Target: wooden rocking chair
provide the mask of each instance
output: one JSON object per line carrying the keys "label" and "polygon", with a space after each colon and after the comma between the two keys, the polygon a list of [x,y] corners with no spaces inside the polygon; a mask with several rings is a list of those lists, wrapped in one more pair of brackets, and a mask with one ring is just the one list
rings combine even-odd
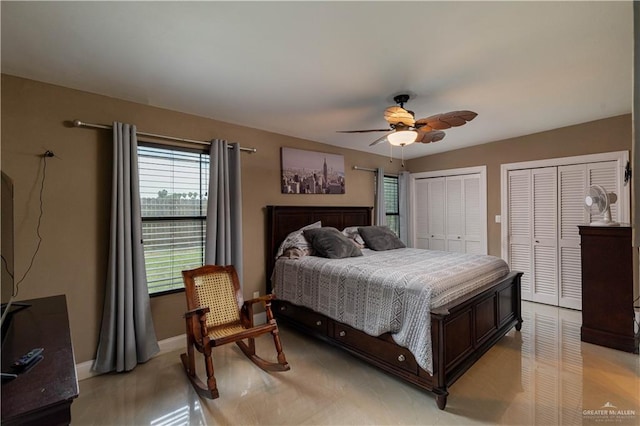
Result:
{"label": "wooden rocking chair", "polygon": [[[211,354],[213,347],[235,342],[246,356],[262,369],[268,371],[286,371],[290,369],[283,352],[279,336],[279,331],[271,309],[272,294],[245,301],[240,309],[238,301],[241,297],[238,276],[233,266],[220,266],[206,265],[195,269],[182,272],[185,286],[188,310],[185,314],[187,341],[187,353],[181,354],[181,359],[187,375],[198,394],[207,398],[214,399],[219,397]],[[277,354],[277,362],[269,362],[256,355],[254,338],[267,333],[272,334]],[[206,387],[196,374],[194,353],[194,348],[204,356],[207,379]],[[266,312],[267,324],[253,326],[253,304],[262,302]],[[242,340],[248,339],[248,344]]]}

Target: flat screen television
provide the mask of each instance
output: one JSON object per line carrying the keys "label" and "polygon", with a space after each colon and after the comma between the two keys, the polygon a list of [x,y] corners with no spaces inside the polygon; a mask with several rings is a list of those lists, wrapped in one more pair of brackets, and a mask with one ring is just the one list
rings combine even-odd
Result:
{"label": "flat screen television", "polygon": [[1,226],[0,232],[2,261],[1,270],[0,300],[4,308],[5,304],[9,303],[13,294],[14,288],[14,220],[13,197],[13,181],[5,172],[1,172],[1,195],[0,204]]}
{"label": "flat screen television", "polygon": [[0,233],[2,261],[0,267],[1,271],[0,292],[1,309],[0,324],[3,343],[12,315],[16,312],[28,306],[28,305],[14,301],[14,289],[15,285],[14,264],[14,215],[13,180],[3,172],[1,173],[0,208],[0,220],[1,224]]}

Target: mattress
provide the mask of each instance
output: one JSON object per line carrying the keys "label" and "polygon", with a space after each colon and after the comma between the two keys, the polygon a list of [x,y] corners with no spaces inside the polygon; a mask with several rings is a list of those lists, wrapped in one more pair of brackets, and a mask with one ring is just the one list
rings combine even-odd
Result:
{"label": "mattress", "polygon": [[421,368],[432,374],[432,354],[430,324],[430,311],[508,274],[508,265],[499,257],[408,248],[383,251],[362,250],[364,256],[341,259],[330,259],[314,256],[306,256],[296,259],[280,259],[276,261],[272,279],[274,291],[277,298],[308,308],[374,336],[389,333],[398,344],[410,350]]}

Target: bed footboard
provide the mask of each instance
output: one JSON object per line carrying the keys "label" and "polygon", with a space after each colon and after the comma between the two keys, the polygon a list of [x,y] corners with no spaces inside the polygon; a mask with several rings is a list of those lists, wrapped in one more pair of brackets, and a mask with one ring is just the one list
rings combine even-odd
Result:
{"label": "bed footboard", "polygon": [[522,272],[512,272],[506,277],[490,286],[478,290],[431,312],[431,329],[434,364],[433,369],[433,391],[439,408],[445,409],[449,387],[501,338],[514,326],[519,331],[522,325],[520,284]]}

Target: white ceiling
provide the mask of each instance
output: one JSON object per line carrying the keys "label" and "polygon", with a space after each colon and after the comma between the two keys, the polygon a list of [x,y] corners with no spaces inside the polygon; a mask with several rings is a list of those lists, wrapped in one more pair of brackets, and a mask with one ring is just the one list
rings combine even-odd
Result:
{"label": "white ceiling", "polygon": [[410,145],[403,151],[406,159],[632,112],[633,15],[631,2],[176,2],[1,2],[2,72],[59,85],[348,148],[389,155],[387,143],[370,148],[369,143],[385,133],[341,134],[336,130],[384,128],[383,109],[393,104],[393,96],[407,91],[413,97],[405,107],[414,111],[417,118],[454,110],[468,109],[477,112],[479,117],[464,126],[447,130],[445,139],[439,143]]}

